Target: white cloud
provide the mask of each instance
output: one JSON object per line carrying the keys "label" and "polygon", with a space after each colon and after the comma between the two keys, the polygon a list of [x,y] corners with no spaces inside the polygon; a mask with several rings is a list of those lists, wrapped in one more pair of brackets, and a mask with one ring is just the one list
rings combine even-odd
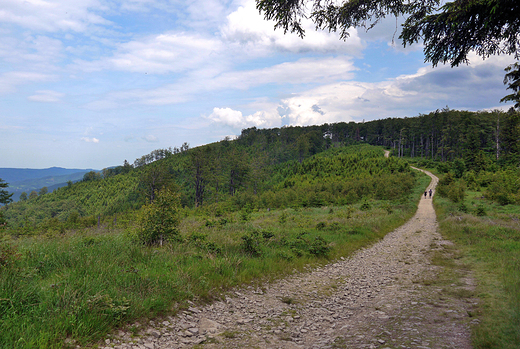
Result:
{"label": "white cloud", "polygon": [[159,141],[157,137],[153,135],[148,135],[144,137],[142,137],[146,142],[155,143]]}
{"label": "white cloud", "polygon": [[245,0],[243,4],[234,12],[228,15],[227,22],[221,29],[222,37],[227,41],[239,44],[243,49],[247,49],[251,55],[266,54],[271,51],[304,52],[337,53],[359,55],[364,46],[355,29],[350,30],[350,36],[347,41],[339,40],[339,34],[325,31],[315,31],[315,25],[309,20],[303,20],[303,25],[307,35],[302,39],[293,33],[284,34],[283,29],[274,30],[274,21],[266,21],[258,11],[254,0]]}
{"label": "white cloud", "polygon": [[181,72],[192,69],[198,68],[209,62],[217,52],[221,51],[221,45],[218,40],[205,38],[195,34],[179,32],[180,33],[166,33],[124,43],[118,44],[116,51],[113,56],[90,62],[78,60],[76,64],[79,68],[86,71],[116,70],[152,74],[160,74],[176,72]]}
{"label": "white cloud", "polygon": [[86,137],[82,137],[81,140],[88,143],[98,143],[100,142],[99,139],[93,137],[93,138]]}
{"label": "white cloud", "polygon": [[20,85],[30,83],[48,81],[53,79],[54,77],[51,75],[39,73],[20,71],[12,71],[0,75],[0,93],[8,93],[16,91],[17,86]]}
{"label": "white cloud", "polygon": [[349,57],[342,57],[332,58],[319,59],[315,58],[304,58],[294,62],[288,62],[261,69],[242,71],[236,71],[224,73],[210,82],[211,86],[215,88],[233,88],[246,89],[255,86],[272,83],[285,84],[297,84],[320,83],[353,78],[353,73],[356,69]]}
{"label": "white cloud", "polygon": [[453,68],[446,66],[421,68],[414,74],[403,75],[385,81],[371,82],[342,81],[322,85],[280,100],[278,103],[271,102],[243,107],[257,111],[245,116],[241,111],[229,108],[214,108],[212,114],[207,119],[236,128],[252,127],[275,127],[281,123],[300,126],[347,121],[373,120],[388,117],[413,116],[450,105],[451,108],[477,110],[486,108],[490,105],[497,105],[500,98],[506,94],[505,88],[497,77],[503,68],[504,58],[492,59],[480,64]]}
{"label": "white cloud", "polygon": [[24,64],[30,66],[32,70],[43,69],[47,71],[55,69],[52,64],[57,62],[64,57],[62,53],[63,48],[62,41],[45,36],[37,35],[38,36],[26,35],[19,39],[5,34],[0,42],[0,58],[11,65],[20,65]]}
{"label": "white cloud", "polygon": [[114,92],[109,94],[102,100],[92,102],[84,107],[95,110],[115,108],[132,104],[158,105],[177,104],[195,99],[197,95],[213,91],[228,90],[245,90],[255,87],[271,84],[287,84],[291,85],[308,84],[319,84],[328,83],[339,80],[351,79],[354,77],[353,73],[356,69],[349,57],[338,57],[321,59],[315,58],[309,59],[305,58],[294,62],[288,62],[260,69],[237,71],[229,71],[217,75],[217,70],[210,69],[197,70],[173,84],[168,84],[158,88],[147,90],[134,90]]}
{"label": "white cloud", "polygon": [[59,102],[64,95],[65,94],[56,91],[48,90],[38,90],[40,91],[36,91],[36,94],[28,97],[29,100],[40,102]]}
{"label": "white cloud", "polygon": [[244,116],[242,112],[228,108],[214,108],[212,113],[207,118],[214,122],[224,124],[236,128],[241,128],[254,126],[259,127],[269,127],[280,126],[281,121],[281,117],[275,109],[259,111],[249,115]]}
{"label": "white cloud", "polygon": [[0,22],[7,23],[12,23],[27,29],[48,32],[64,31],[85,32],[99,26],[111,25],[112,23],[95,12],[107,11],[108,7],[103,2],[96,0],[28,0],[24,1],[16,0],[3,0],[0,12]]}

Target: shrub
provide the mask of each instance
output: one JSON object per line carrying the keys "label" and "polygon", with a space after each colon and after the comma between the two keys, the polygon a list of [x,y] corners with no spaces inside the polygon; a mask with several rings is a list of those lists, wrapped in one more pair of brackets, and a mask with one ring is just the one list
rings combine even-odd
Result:
{"label": "shrub", "polygon": [[487,214],[484,206],[483,205],[479,205],[476,210],[476,212],[475,212],[477,216],[486,216]]}
{"label": "shrub", "polygon": [[287,214],[284,210],[279,217],[278,222],[279,220],[279,223],[283,225],[284,224],[286,223],[287,219]]}
{"label": "shrub", "polygon": [[310,243],[309,248],[309,253],[310,253],[316,256],[325,256],[329,254],[330,248],[327,242],[320,236],[318,236],[314,238],[314,240]]}
{"label": "shrub", "polygon": [[323,230],[327,227],[327,223],[325,222],[320,222],[316,225],[316,229],[319,230]]}
{"label": "shrub", "polygon": [[268,240],[274,237],[275,236],[274,233],[271,232],[266,230],[261,231],[263,239],[267,241]]}
{"label": "shrub", "polygon": [[162,245],[164,241],[173,239],[177,237],[179,233],[177,227],[179,223],[178,212],[180,204],[180,199],[179,195],[166,188],[156,193],[155,201],[150,204],[143,206],[138,222],[137,237],[140,242],[146,245],[153,245],[158,244]]}
{"label": "shrub", "polygon": [[365,199],[361,205],[360,208],[360,210],[365,211],[367,211],[371,209],[371,206],[369,202]]}
{"label": "shrub", "polygon": [[464,204],[466,203],[461,203],[458,207],[458,209],[459,211],[464,213],[468,213],[468,209],[466,205]]}
{"label": "shrub", "polygon": [[242,248],[246,253],[251,255],[253,256],[257,256],[261,255],[261,248],[260,235],[258,231],[254,231],[250,233],[241,237],[242,241]]}

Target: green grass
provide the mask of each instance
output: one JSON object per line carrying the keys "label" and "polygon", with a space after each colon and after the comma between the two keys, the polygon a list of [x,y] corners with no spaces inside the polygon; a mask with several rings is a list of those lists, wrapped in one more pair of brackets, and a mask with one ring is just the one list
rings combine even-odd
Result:
{"label": "green grass", "polygon": [[[468,192],[463,205],[452,203],[445,199],[436,196],[434,201],[439,218],[441,231],[445,237],[453,241],[464,254],[464,260],[474,273],[478,284],[476,294],[480,301],[475,316],[481,322],[473,327],[473,344],[475,348],[520,348],[520,207],[516,205],[501,206],[484,201],[480,192]],[[477,216],[479,207],[483,209],[485,215]]]}
{"label": "green grass", "polygon": [[370,209],[361,210],[361,205],[312,208],[302,208],[252,212],[244,218],[242,212],[232,212],[220,217],[202,215],[199,211],[187,212],[180,225],[181,240],[160,247],[146,247],[132,242],[131,235],[122,230],[92,231],[77,231],[58,236],[28,237],[3,241],[0,245],[0,348],[62,348],[89,345],[101,339],[116,328],[135,320],[171,314],[186,307],[188,300],[203,303],[221,297],[223,293],[235,286],[261,282],[286,275],[294,270],[303,270],[305,266],[321,264],[350,254],[361,247],[374,243],[413,215],[420,194],[429,181],[428,177],[420,175],[414,193],[406,200],[395,202],[369,200]]}

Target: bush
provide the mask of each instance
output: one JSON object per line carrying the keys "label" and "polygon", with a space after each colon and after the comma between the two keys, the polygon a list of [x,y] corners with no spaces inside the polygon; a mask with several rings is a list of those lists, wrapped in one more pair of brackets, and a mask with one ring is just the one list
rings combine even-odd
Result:
{"label": "bush", "polygon": [[371,209],[371,206],[369,202],[365,199],[361,205],[360,208],[360,210],[365,211],[367,211]]}
{"label": "bush", "polygon": [[261,254],[261,248],[260,235],[258,231],[254,231],[250,233],[241,237],[242,241],[242,248],[246,253],[251,255],[254,256],[260,256]]}
{"label": "bush", "polygon": [[153,203],[143,206],[138,222],[137,237],[140,242],[146,245],[154,245],[158,244],[162,245],[164,241],[173,239],[177,237],[179,233],[177,227],[179,223],[178,211],[180,206],[180,198],[179,194],[175,193],[168,189],[164,189],[157,192],[155,200]]}
{"label": "bush", "polygon": [[458,209],[459,211],[464,213],[468,213],[468,209],[466,205],[464,204],[466,203],[461,203],[458,207]]}
{"label": "bush", "polygon": [[486,216],[487,214],[484,206],[483,205],[479,205],[476,210],[476,212],[475,212],[477,216]]}
{"label": "bush", "polygon": [[443,177],[439,182],[437,188],[437,193],[441,196],[447,198],[456,204],[464,200],[466,187],[464,180],[455,180],[454,176],[450,172]]}
{"label": "bush", "polygon": [[330,248],[327,242],[320,236],[318,236],[314,238],[314,240],[310,243],[309,248],[309,253],[319,257],[327,256],[330,250]]}

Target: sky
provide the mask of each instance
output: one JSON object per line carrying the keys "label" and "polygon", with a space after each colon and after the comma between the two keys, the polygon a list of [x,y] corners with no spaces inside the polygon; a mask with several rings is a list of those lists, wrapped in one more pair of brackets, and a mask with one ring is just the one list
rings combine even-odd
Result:
{"label": "sky", "polygon": [[100,169],[133,161],[155,149],[179,146],[186,141],[192,147],[219,141],[228,136],[239,135],[242,129],[251,127],[268,128],[296,125],[303,126],[339,122],[359,122],[392,117],[411,117],[444,108],[472,110],[506,109],[512,106],[498,102],[508,92],[503,84],[504,68],[515,61],[509,56],[495,56],[485,60],[471,55],[470,64],[454,68],[442,65],[435,67],[425,63],[421,44],[404,48],[398,38],[400,21],[389,17],[371,30],[351,29],[349,38],[343,42],[335,32],[315,31],[313,23],[305,22],[306,38],[278,30],[257,11],[253,0],[0,0],[0,167],[29,168],[63,167]]}

